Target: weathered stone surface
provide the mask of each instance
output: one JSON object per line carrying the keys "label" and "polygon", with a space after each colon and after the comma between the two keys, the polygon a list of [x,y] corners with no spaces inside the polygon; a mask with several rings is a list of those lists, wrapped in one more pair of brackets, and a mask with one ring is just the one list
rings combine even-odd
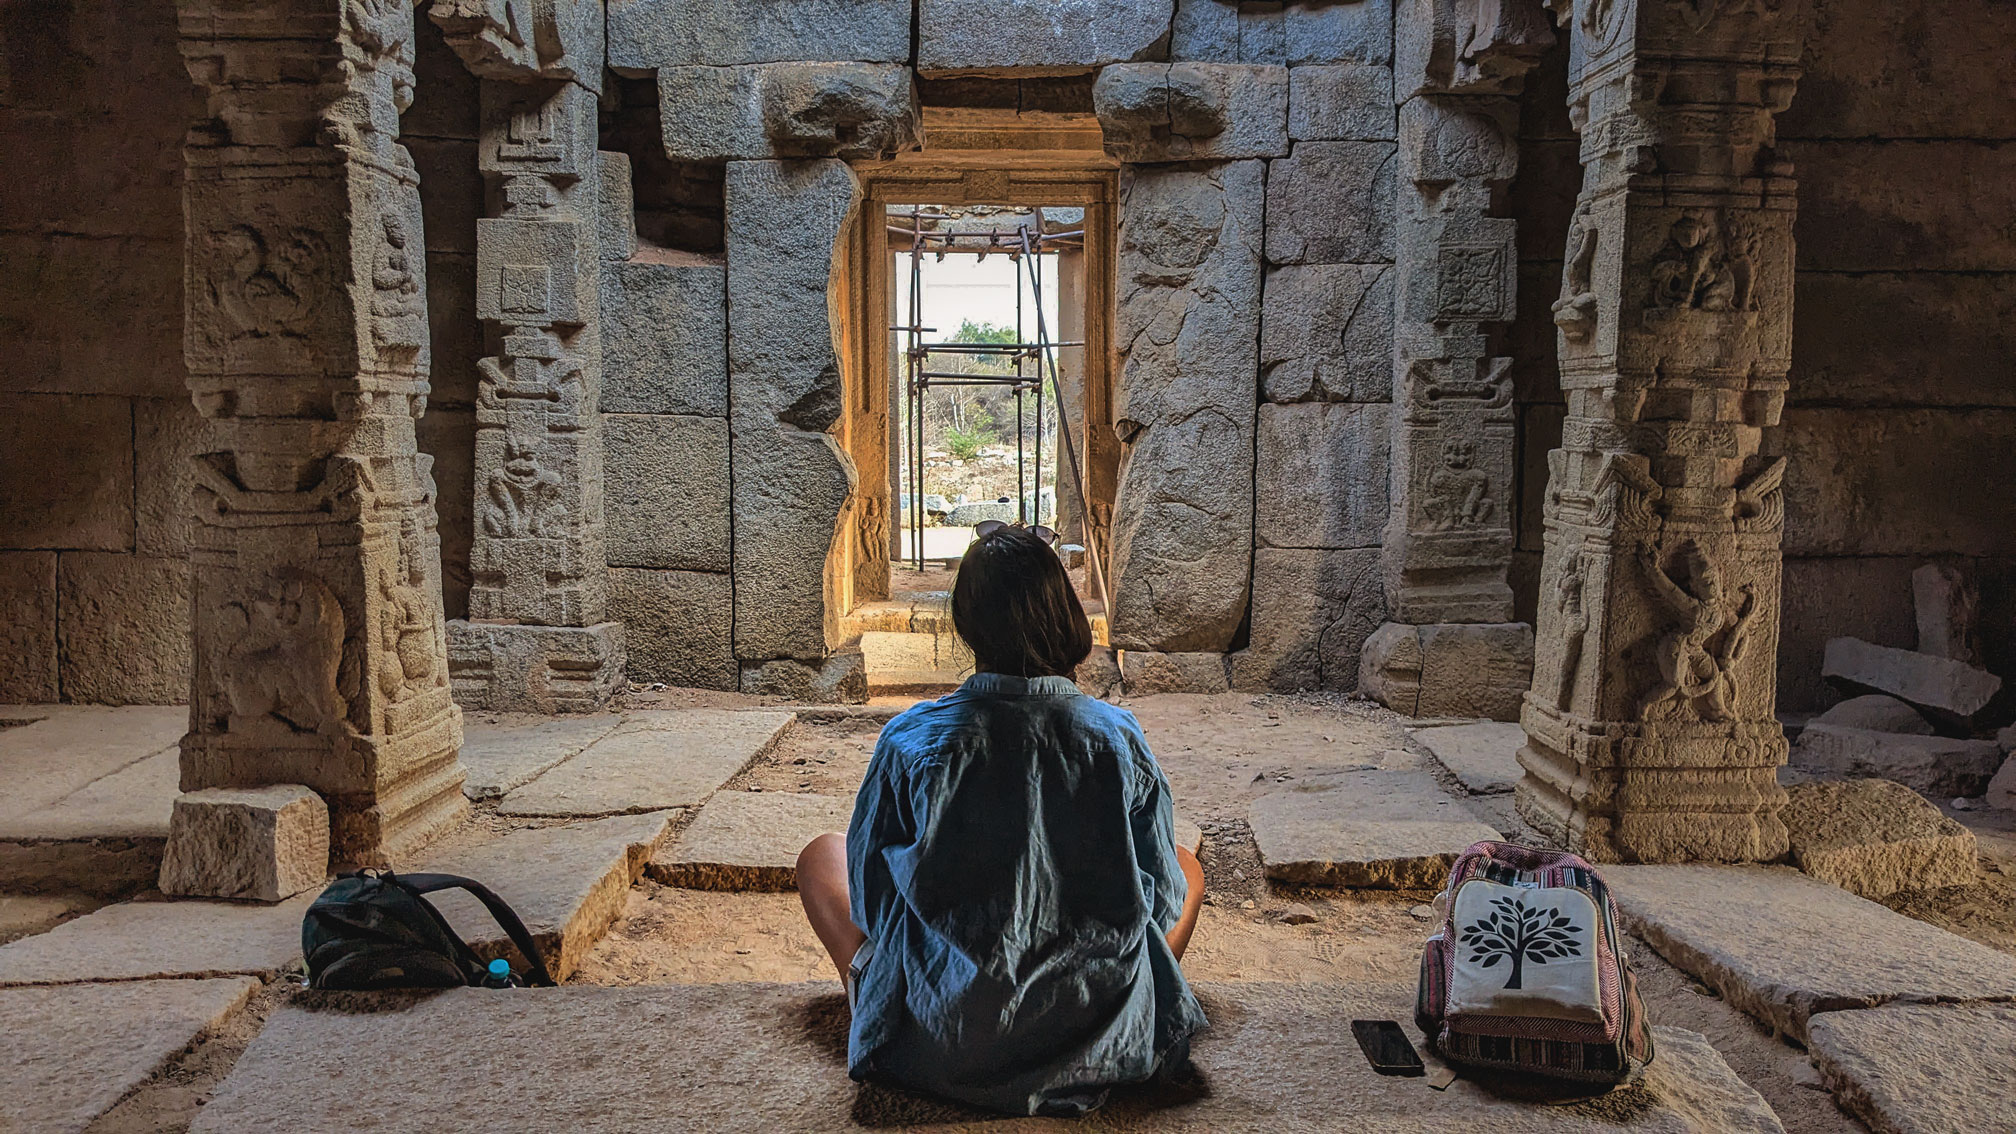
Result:
{"label": "weathered stone surface", "polygon": [[1297,3],[1284,5],[1281,15],[1286,62],[1292,66],[1350,61],[1384,65],[1392,59],[1393,41],[1392,36],[1393,6],[1385,0],[1346,0],[1340,3]]}
{"label": "weathered stone surface", "polygon": [[1388,67],[1354,63],[1292,67],[1289,80],[1288,135],[1294,142],[1338,140],[1365,141],[1394,140],[1395,122],[1393,111],[1393,75]]}
{"label": "weathered stone surface", "polygon": [[[158,858],[160,843],[168,834],[174,802],[179,793],[179,750],[173,746],[110,771],[43,806],[0,817],[0,838],[81,842],[127,840],[152,843],[152,853]],[[82,884],[89,880],[82,869],[73,875]]]}
{"label": "weathered stone surface", "polygon": [[0,840],[0,882],[9,892],[32,894],[84,893],[105,900],[118,900],[155,885],[165,842],[165,833],[147,837],[85,838],[56,841],[29,839],[18,841]]}
{"label": "weathered stone surface", "polygon": [[1791,749],[1790,760],[1794,765],[1807,770],[1853,777],[1877,777],[1896,781],[1935,799],[1980,796],[2003,761],[2003,754],[1994,742],[1899,734],[1809,722]]}
{"label": "weathered stone surface", "polygon": [[[636,253],[635,198],[631,160],[628,154],[599,150],[596,156],[597,182],[596,212],[598,250],[604,262],[616,263],[630,260]],[[605,399],[607,388],[606,366],[607,345],[605,340]],[[605,290],[603,314],[608,317],[607,298]]]}
{"label": "weathered stone surface", "polygon": [[[0,547],[19,549],[75,549],[126,551],[133,547],[133,424],[130,403],[126,398],[0,393],[0,482],[9,488],[0,498]],[[63,469],[63,476],[46,475],[51,469]]]}
{"label": "weathered stone surface", "polygon": [[682,65],[717,66],[799,60],[904,63],[910,54],[911,4],[906,0],[735,0],[697,5],[687,0],[615,0],[608,4],[608,62],[613,68],[642,70]]}
{"label": "weathered stone surface", "polygon": [[1395,711],[1410,717],[1478,717],[1506,721],[1519,719],[1521,699],[1532,683],[1534,639],[1531,627],[1524,623],[1439,623],[1420,625],[1387,622],[1366,640],[1359,672],[1360,689]]}
{"label": "weathered stone surface", "polygon": [[602,713],[587,716],[508,719],[496,724],[473,722],[465,727],[461,757],[468,771],[463,790],[470,800],[479,801],[498,798],[560,764],[613,730],[622,720],[617,714]]}
{"label": "weathered stone surface", "polygon": [[621,726],[568,761],[505,796],[499,810],[506,815],[565,817],[629,814],[699,806],[725,781],[769,748],[794,719],[791,713],[699,709],[629,714]]}
{"label": "weathered stone surface", "polygon": [[1341,549],[1379,547],[1387,517],[1387,468],[1390,455],[1389,406],[1335,402],[1310,402],[1287,405],[1264,404],[1259,407],[1255,477],[1266,488],[1256,496],[1255,536],[1260,547]]}
{"label": "weathered stone surface", "polygon": [[729,409],[726,310],[726,266],[721,260],[644,248],[636,260],[605,266],[602,276],[605,374],[600,406],[605,413],[727,415]]}
{"label": "weathered stone surface", "polygon": [[1242,691],[1290,691],[1316,689],[1350,692],[1359,686],[1359,655],[1364,642],[1385,616],[1377,549],[1335,550],[1261,547],[1255,550],[1251,626],[1248,647],[1231,655],[1231,686]]}
{"label": "weathered stone surface", "polygon": [[1492,722],[1418,729],[1413,732],[1413,737],[1428,748],[1437,761],[1474,794],[1510,792],[1524,773],[1517,762],[1517,752],[1525,743],[1525,732],[1517,723]]}
{"label": "weathered stone surface", "polygon": [[2001,767],[1991,779],[1983,792],[1988,804],[1993,807],[2016,810],[2016,755],[2005,759]]}
{"label": "weathered stone surface", "polygon": [[304,894],[272,906],[210,901],[128,902],[112,905],[38,935],[0,947],[0,986],[59,984],[86,981],[118,981],[239,974],[269,976],[300,962],[301,919],[314,896]]}
{"label": "weathered stone surface", "polygon": [[25,703],[54,702],[61,696],[58,676],[56,554],[52,552],[0,552],[0,700]]}
{"label": "weathered stone surface", "polygon": [[2016,392],[1994,378],[1994,361],[2016,350],[2016,276],[1925,272],[1843,273],[1800,271],[1796,281],[1797,325],[1794,344],[1794,369],[1809,377],[1799,397],[1835,405],[1869,407],[1912,405],[2007,407],[2016,403]]}
{"label": "weathered stone surface", "polygon": [[260,985],[254,978],[237,977],[205,980],[152,981],[45,988],[17,988],[0,991],[0,1033],[10,1037],[8,1054],[0,1059],[0,1128],[56,1134],[81,1132],[190,1045],[233,1015]]}
{"label": "weathered stone surface", "polygon": [[619,568],[611,568],[611,614],[624,625],[627,657],[626,675],[633,683],[660,682],[679,686],[731,690],[738,686],[737,669],[731,644],[732,608],[731,578],[726,574]]}
{"label": "weathered stone surface", "polygon": [[1290,77],[1285,67],[1242,64],[1181,62],[1118,64],[1102,69],[1093,88],[1093,99],[1108,153],[1126,162],[1166,162],[1286,156],[1288,149],[1287,121]]}
{"label": "weathered stone surface", "polygon": [[1905,785],[1877,778],[1838,782],[1815,781],[1789,786],[1782,816],[1788,830],[1794,863],[1807,874],[1874,901],[1903,890],[1926,890],[1975,884],[1980,876],[1974,835]]}
{"label": "weathered stone surface", "polygon": [[1249,819],[1268,878],[1281,883],[1357,888],[1439,888],[1456,856],[1473,842],[1501,837],[1496,831],[1475,819],[1423,772],[1367,769],[1326,774],[1260,797],[1250,806]]}
{"label": "weathered stone surface", "polygon": [[[357,1012],[308,1003],[282,1004],[194,1123],[198,1134],[284,1127],[303,1115],[398,1114],[417,1129],[565,1126],[590,1113],[611,1129],[649,1128],[673,1113],[695,1128],[739,1134],[845,1129],[866,1099],[887,1128],[921,1129],[953,1122],[972,1131],[1027,1129],[1028,1119],[980,1117],[863,1089],[847,1078],[837,1052],[843,998],[834,981],[805,984],[579,986],[497,995],[458,989],[389,1011]],[[1341,1019],[1409,1017],[1411,985],[1201,984],[1197,991],[1214,1026],[1198,1034],[1191,1054],[1212,1091],[1115,1100],[1107,1115],[1172,1134],[1273,1129],[1419,1134],[1460,1129],[1516,1134],[1677,1134],[1682,1131],[1777,1134],[1783,1129],[1764,1100],[1732,1072],[1702,1035],[1672,1027],[1653,1030],[1659,1054],[1642,1083],[1578,1105],[1540,1106],[1458,1079],[1442,1092],[1372,1072]],[[634,1074],[559,1073],[547,1052],[569,1050],[582,1068],[635,1065]],[[456,1066],[485,1090],[447,1093],[439,1089],[439,1067]]]}
{"label": "weathered stone surface", "polygon": [[1117,63],[1151,60],[1165,52],[1176,0],[919,0],[916,66],[923,72],[956,73],[1014,68],[1018,76],[1073,73]]}
{"label": "weathered stone surface", "polygon": [[852,464],[829,434],[791,431],[743,432],[738,428],[732,448],[735,543],[734,568],[736,615],[734,622],[734,651],[741,660],[787,658],[810,661],[824,657],[829,646],[826,563],[842,509],[857,486]]}
{"label": "weathered stone surface", "polygon": [[[672,813],[662,812],[617,816],[584,823],[520,830],[428,865],[428,869],[472,877],[492,889],[520,915],[555,979],[565,979],[621,913],[628,891],[665,837]],[[455,929],[481,956],[521,958],[481,902],[464,891],[445,891],[430,897]]]}
{"label": "weathered stone surface", "polygon": [[613,567],[645,567],[717,572],[726,572],[731,564],[729,430],[722,418],[663,415],[605,414],[604,418],[606,538],[608,563]]}
{"label": "weathered stone surface", "polygon": [[[1927,549],[1967,549],[1975,555],[2006,556],[2016,552],[2016,498],[1993,493],[1927,500],[1917,486],[1929,483],[1967,484],[2002,460],[2016,442],[2016,413],[1995,409],[1901,408],[1855,408],[1793,405],[1784,412],[1782,448],[1788,462],[1784,484],[1786,512],[1785,552],[1789,555],[1923,556]],[[1910,624],[1908,589],[1890,598]]]}
{"label": "weathered stone surface", "polygon": [[[1873,145],[1863,140],[1785,140],[1782,151],[1803,171],[1798,258],[1800,270],[1861,271],[2007,271],[2016,266],[2016,238],[1995,223],[2016,204],[2016,146],[1946,137]],[[1902,192],[1899,187],[1914,184],[1928,168],[1938,168],[1962,183],[1982,186],[1974,192]]]}
{"label": "weathered stone surface", "polygon": [[207,448],[208,434],[203,420],[187,397],[167,399],[136,399],[133,404],[134,434],[134,462],[135,552],[142,556],[179,557],[188,555],[193,524],[191,491],[196,477],[192,459]]}
{"label": "weathered stone surface", "polygon": [[851,160],[886,158],[921,144],[921,115],[909,69],[904,65],[842,62],[797,62],[724,66],[714,65],[667,67],[657,70],[665,150],[674,161],[701,162],[754,159],[835,157]]}
{"label": "weathered stone surface", "polygon": [[740,662],[739,686],[742,692],[753,695],[778,697],[806,703],[858,703],[868,700],[868,685],[865,662],[860,650],[837,651],[816,665],[792,659],[775,659],[759,663]]}
{"label": "weathered stone surface", "polygon": [[975,671],[975,661],[971,651],[955,633],[864,631],[861,636],[861,651],[869,685],[874,690],[918,689],[957,685]]}
{"label": "weathered stone surface", "polygon": [[[9,389],[85,394],[143,393],[153,398],[178,396],[185,373],[181,358],[182,303],[176,292],[181,275],[181,240],[120,236],[100,237],[74,232],[44,234],[0,233],[0,252],[12,269],[8,287],[0,291],[0,312],[25,348],[10,364],[5,383]],[[11,217],[39,214],[62,195],[38,196],[32,206],[12,206],[15,193],[39,179],[23,171],[0,212]],[[113,208],[96,185],[74,197],[101,217],[111,215]],[[88,153],[95,168],[109,164],[102,148],[65,140],[64,147]],[[86,310],[119,311],[119,320],[79,320],[73,313]],[[91,117],[115,119],[119,130],[132,127],[130,116],[98,110]],[[151,96],[166,87],[135,90],[136,80],[126,79],[120,94]],[[51,115],[51,126],[71,126]],[[161,194],[170,201],[178,194]]]}
{"label": "weathered stone surface", "polygon": [[1182,61],[1283,64],[1287,61],[1280,3],[1241,3],[1236,0],[1177,0],[1170,45],[1170,58]]}
{"label": "weathered stone surface", "polygon": [[1785,867],[1609,866],[1604,871],[1627,927],[1672,963],[1719,991],[1728,1003],[1794,1039],[1806,1043],[1808,1019],[1817,1013],[1896,1002],[2003,1000],[2016,998],[2016,970],[2001,953],[1902,915]]}
{"label": "weathered stone surface", "polygon": [[1810,1021],[1811,1060],[1842,1107],[1880,1134],[1938,1134],[1961,1131],[1984,1131],[2006,1126],[2016,1106],[2016,1006],[1893,1005],[1859,1011],[1824,1012]]}
{"label": "weathered stone surface", "polygon": [[1121,352],[1121,371],[1114,412],[1125,448],[1116,501],[1112,564],[1112,644],[1119,648],[1173,652],[1221,651],[1229,645],[1247,607],[1252,535],[1252,431],[1257,389],[1254,345],[1258,335],[1264,169],[1258,160],[1195,168],[1133,167],[1123,171],[1116,340]]}
{"label": "weathered stone surface", "polygon": [[1844,700],[1811,719],[1809,723],[1900,734],[1930,736],[1934,731],[1932,726],[1910,705],[1893,697],[1881,694],[1866,694]]}
{"label": "weathered stone surface", "polygon": [[257,788],[215,788],[181,794],[175,801],[159,884],[161,891],[172,896],[224,898],[276,902],[325,882],[329,865],[329,821],[327,805],[311,789],[298,785],[271,785]]}
{"label": "weathered stone surface", "polygon": [[1077,668],[1074,675],[1074,681],[1082,691],[1091,696],[1105,698],[1117,695],[1121,690],[1122,679],[1116,651],[1109,647],[1095,645],[1088,657]]}
{"label": "weathered stone surface", "polygon": [[2001,689],[2002,679],[1984,670],[1952,659],[1879,646],[1853,638],[1837,638],[1828,643],[1823,675],[1844,688],[1890,694],[1934,715],[1952,720],[1968,721],[1981,712]]}
{"label": "weathered stone surface", "polygon": [[[33,722],[0,729],[0,834],[21,820],[33,820],[37,814],[91,785],[174,747],[188,726],[188,710],[178,707],[121,707],[22,706],[4,715]],[[166,798],[159,819],[167,820]]]}
{"label": "weathered stone surface", "polygon": [[527,626],[459,621],[447,625],[448,652],[453,663],[455,699],[463,707],[518,712],[590,712],[604,704],[622,678],[625,654],[622,623],[606,622],[584,627]]}
{"label": "weathered stone surface", "polygon": [[1851,558],[1786,558],[1783,562],[1783,607],[1779,637],[1777,676],[1781,704],[1787,709],[1816,711],[1824,709],[1841,696],[1822,675],[1826,642],[1845,634],[1884,645],[1909,646],[1915,643],[1915,617],[1908,603],[1910,561],[1886,556],[1858,556]]}
{"label": "weathered stone surface", "polygon": [[1127,696],[1140,696],[1158,693],[1218,693],[1227,691],[1230,686],[1226,655],[1210,652],[1186,652],[1172,653],[1142,650],[1122,649],[1117,652],[1118,666]]}
{"label": "weathered stone surface", "polygon": [[1801,79],[1801,98],[1784,114],[1780,132],[1789,137],[1875,139],[1921,137],[2006,138],[1996,125],[2016,117],[2016,92],[1996,81],[1987,62],[2016,32],[2016,13],[2000,8],[1928,6],[1913,10],[1830,2],[1814,10],[1819,16],[1807,29],[1808,60]]}
{"label": "weathered stone surface", "polygon": [[1918,652],[1974,665],[1980,663],[1980,650],[1976,625],[1980,596],[1971,579],[1955,567],[1939,564],[1925,564],[1912,573],[1914,606],[1918,631]]}
{"label": "weathered stone surface", "polygon": [[61,555],[58,566],[58,601],[61,612],[59,670],[66,700],[106,704],[178,704],[188,701],[190,686],[190,575],[186,560],[78,551]]}
{"label": "weathered stone surface", "polygon": [[1383,402],[1392,394],[1392,278],[1390,266],[1349,264],[1284,265],[1268,272],[1265,284],[1260,339],[1262,384],[1266,401],[1278,403],[1310,401]]}
{"label": "weathered stone surface", "polygon": [[1267,226],[1265,248],[1268,262],[1278,264],[1384,263],[1393,261],[1394,144],[1385,142],[1331,141],[1298,143],[1290,157],[1270,162],[1266,194]]}
{"label": "weathered stone surface", "polygon": [[646,873],[662,884],[696,889],[775,891],[796,889],[796,860],[800,851],[818,834],[846,831],[852,814],[854,798],[782,792],[718,792],[687,827],[649,862]]}

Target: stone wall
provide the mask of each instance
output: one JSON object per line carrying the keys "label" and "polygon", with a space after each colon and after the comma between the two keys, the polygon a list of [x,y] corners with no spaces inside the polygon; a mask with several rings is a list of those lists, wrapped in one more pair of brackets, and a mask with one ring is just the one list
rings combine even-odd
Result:
{"label": "stone wall", "polygon": [[187,699],[190,681],[188,460],[201,425],[187,392],[182,346],[182,139],[203,105],[182,67],[172,4],[110,5],[46,0],[0,6],[0,147],[13,159],[0,193],[0,339],[8,344],[0,371],[0,702],[177,703]]}

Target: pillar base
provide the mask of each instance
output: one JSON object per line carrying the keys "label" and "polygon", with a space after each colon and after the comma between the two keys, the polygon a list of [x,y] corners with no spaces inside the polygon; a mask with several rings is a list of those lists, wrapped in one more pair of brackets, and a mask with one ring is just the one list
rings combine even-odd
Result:
{"label": "pillar base", "polygon": [[1388,621],[1367,638],[1360,661],[1360,691],[1408,717],[1476,717],[1502,721],[1518,721],[1522,699],[1531,683],[1535,637],[1526,623],[1412,625]]}
{"label": "pillar base", "polygon": [[464,708],[551,714],[593,711],[603,706],[621,685],[626,658],[621,623],[606,622],[582,628],[479,622],[456,620],[447,623],[449,666],[456,702]]}

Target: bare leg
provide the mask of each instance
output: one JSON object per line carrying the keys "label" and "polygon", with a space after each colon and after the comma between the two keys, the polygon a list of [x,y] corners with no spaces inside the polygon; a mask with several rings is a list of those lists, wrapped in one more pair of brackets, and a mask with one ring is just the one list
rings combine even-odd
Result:
{"label": "bare leg", "polygon": [[851,922],[845,836],[838,833],[827,833],[814,838],[801,852],[797,861],[797,887],[807,917],[816,935],[831,957],[843,982],[856,951],[867,940],[862,930]]}
{"label": "bare leg", "polygon": [[1205,891],[1205,881],[1201,865],[1194,853],[1187,848],[1177,847],[1176,853],[1188,885],[1188,891],[1179,922],[1165,935],[1172,952],[1179,961],[1183,956],[1196,925]]}

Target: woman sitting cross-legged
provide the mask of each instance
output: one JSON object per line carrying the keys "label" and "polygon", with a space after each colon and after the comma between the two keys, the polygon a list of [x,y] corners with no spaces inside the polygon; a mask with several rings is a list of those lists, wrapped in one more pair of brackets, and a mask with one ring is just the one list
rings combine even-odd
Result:
{"label": "woman sitting cross-legged", "polygon": [[1078,1114],[1099,1106],[1111,1086],[1148,1081],[1186,1062],[1189,1036],[1207,1022],[1178,965],[1197,918],[1204,882],[1196,857],[1174,843],[1170,789],[1133,715],[1081,693],[1069,677],[1092,648],[1090,627],[1057,555],[1027,528],[1003,527],[976,540],[962,559],[951,600],[954,627],[976,656],[976,674],[952,695],[908,709],[885,727],[858,795],[849,831],[816,838],[798,858],[798,886],[810,922],[844,978],[853,1010],[849,1049],[850,1074],[1016,1114]]}

